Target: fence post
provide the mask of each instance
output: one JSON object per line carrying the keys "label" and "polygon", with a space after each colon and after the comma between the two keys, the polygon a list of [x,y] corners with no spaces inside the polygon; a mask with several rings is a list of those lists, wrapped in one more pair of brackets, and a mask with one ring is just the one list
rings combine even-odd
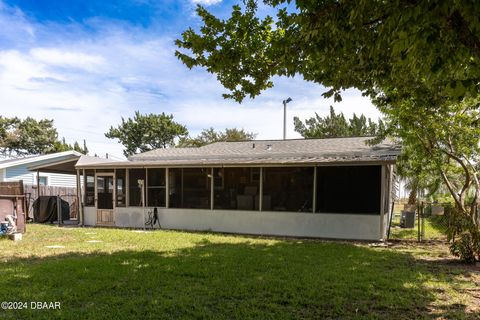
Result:
{"label": "fence post", "polygon": [[421,234],[422,241],[426,240],[425,239],[425,217],[424,213],[425,207],[425,205],[422,201],[421,216],[421,229],[422,233]]}
{"label": "fence post", "polygon": [[57,201],[57,218],[58,226],[60,226],[62,215],[61,201],[60,196],[57,196],[56,203]]}
{"label": "fence post", "polygon": [[418,201],[417,206],[417,241],[419,242],[421,241],[421,237],[420,222],[420,211],[421,205]]}

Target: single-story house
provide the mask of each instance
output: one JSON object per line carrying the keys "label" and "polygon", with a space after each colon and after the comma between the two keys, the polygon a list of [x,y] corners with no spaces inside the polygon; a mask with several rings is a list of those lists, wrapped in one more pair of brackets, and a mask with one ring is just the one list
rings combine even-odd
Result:
{"label": "single-story house", "polygon": [[0,161],[0,182],[12,182],[22,180],[25,185],[36,185],[38,184],[48,186],[76,188],[76,178],[70,174],[55,172],[41,172],[31,171],[32,167],[48,165],[47,164],[52,162],[56,163],[73,159],[79,160],[81,154],[72,150],[68,151],[42,155],[8,159]]}
{"label": "single-story house", "polygon": [[90,226],[108,226],[142,228],[155,207],[162,228],[267,235],[345,239],[380,240],[386,237],[393,191],[394,166],[401,147],[392,142],[386,141],[376,145],[366,144],[368,137],[346,138],[248,141],[242,142],[218,142],[198,148],[181,148],[159,149],[132,156],[126,162],[83,156],[77,161],[71,171],[84,179],[83,201],[82,224]]}

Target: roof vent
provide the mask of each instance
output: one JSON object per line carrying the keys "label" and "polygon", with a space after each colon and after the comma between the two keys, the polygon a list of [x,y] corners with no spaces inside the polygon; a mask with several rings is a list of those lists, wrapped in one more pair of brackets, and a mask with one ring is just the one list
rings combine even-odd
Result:
{"label": "roof vent", "polygon": [[252,149],[255,149],[255,143],[252,144]]}
{"label": "roof vent", "polygon": [[266,149],[267,151],[268,149],[268,151],[272,149],[272,145],[271,144],[267,144]]}

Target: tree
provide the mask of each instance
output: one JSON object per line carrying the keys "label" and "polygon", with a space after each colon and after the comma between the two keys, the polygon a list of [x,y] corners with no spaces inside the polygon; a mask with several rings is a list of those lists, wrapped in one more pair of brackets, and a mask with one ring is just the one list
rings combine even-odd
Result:
{"label": "tree", "polygon": [[211,143],[225,141],[247,141],[252,140],[257,136],[254,133],[245,131],[244,129],[231,128],[224,131],[217,131],[212,127],[208,129],[203,129],[201,133],[196,137],[187,137],[180,140],[179,145],[181,147],[200,147]]}
{"label": "tree", "polygon": [[73,145],[67,143],[64,137],[63,137],[61,141],[59,140],[55,142],[52,151],[49,153],[58,152],[62,152],[66,151],[73,150],[86,155],[88,154],[88,149],[86,145],[86,141],[84,139],[84,144],[83,149],[76,140]]}
{"label": "tree", "polygon": [[[452,253],[459,256],[468,261],[480,260],[480,219],[478,211],[480,204],[480,188],[479,173],[480,153],[480,97],[466,98],[455,104],[443,104],[443,97],[438,97],[435,92],[425,92],[422,102],[417,98],[405,98],[402,104],[391,105],[388,99],[379,99],[375,102],[386,116],[387,130],[386,134],[399,137],[404,145],[402,155],[398,164],[402,170],[408,170],[408,175],[425,185],[434,171],[437,175],[436,179],[431,179],[430,185],[438,185],[440,181],[447,187],[455,203],[455,210],[450,223],[449,235]],[[394,96],[395,92],[390,92],[384,96]]]}
{"label": "tree", "polygon": [[[412,150],[403,154],[403,160],[410,170],[419,174],[433,167],[454,198],[458,214],[451,233],[452,251],[467,260],[479,259],[480,243],[477,208],[478,202],[478,174],[476,170],[478,142],[476,104],[480,87],[480,3],[474,0],[456,1],[423,1],[419,0],[383,1],[315,1],[297,0],[295,12],[280,8],[288,0],[265,0],[266,4],[278,9],[276,20],[270,17],[258,18],[256,14],[257,7],[255,0],[247,0],[244,9],[234,5],[231,17],[226,20],[219,19],[200,6],[196,10],[204,22],[198,33],[189,28],[176,43],[179,48],[175,55],[188,67],[200,66],[217,75],[218,79],[229,92],[223,96],[240,102],[247,96],[254,98],[264,90],[273,86],[271,77],[302,75],[304,79],[320,84],[328,88],[324,95],[341,101],[340,90],[354,87],[370,98],[388,118],[385,134],[400,137],[405,150]],[[473,194],[472,199],[466,203],[469,191]]]}
{"label": "tree", "polygon": [[112,125],[105,136],[112,139],[116,138],[126,148],[123,152],[126,157],[140,152],[144,152],[159,148],[167,148],[175,145],[176,140],[188,135],[188,131],[186,127],[178,123],[173,121],[173,115],[166,115],[165,113],[157,114],[149,114],[143,115],[136,111],[133,119],[129,118],[126,121],[122,116],[122,123],[115,129]]}
{"label": "tree", "polygon": [[305,138],[324,138],[337,137],[360,136],[375,136],[385,130],[382,119],[377,123],[368,118],[368,120],[363,114],[359,117],[355,114],[347,121],[342,113],[336,114],[334,108],[330,105],[330,114],[322,119],[316,112],[314,117],[307,119],[303,123],[298,117],[294,117],[295,131],[301,134]]}
{"label": "tree", "polygon": [[88,155],[89,149],[87,147],[86,141],[84,138],[83,143],[83,151],[82,153],[86,155]]}
{"label": "tree", "polygon": [[28,117],[22,120],[16,117],[8,118],[0,116],[0,153],[4,155],[13,156],[20,156],[52,153],[70,150],[75,150],[82,153],[87,154],[86,144],[85,139],[83,150],[76,141],[73,146],[67,143],[64,138],[58,141],[58,134],[57,130],[53,125],[53,120],[44,119],[38,120]]}
{"label": "tree", "polygon": [[409,95],[420,84],[438,93],[448,100],[455,103],[461,98],[479,93],[480,73],[480,3],[476,0],[454,1],[423,1],[419,0],[385,1],[315,1],[295,0],[296,10],[289,11],[280,7],[290,0],[265,0],[264,3],[277,9],[276,20],[269,16],[261,19],[257,16],[257,5],[255,0],[246,0],[245,9],[235,4],[230,19],[222,20],[209,13],[205,8],[198,6],[196,11],[204,23],[198,33],[189,28],[176,43],[180,50],[176,52],[177,57],[189,68],[196,66],[204,67],[208,72],[216,74],[218,79],[229,92],[223,96],[241,102],[246,96],[255,97],[263,90],[273,86],[271,77],[302,75],[306,80],[315,82],[330,88],[324,95],[341,99],[340,90],[354,86],[373,99],[377,92],[374,88],[383,88],[393,85],[404,93]]}
{"label": "tree", "polygon": [[43,119],[38,121],[29,117],[23,120],[16,117],[12,118],[0,117],[0,147],[2,155],[15,156],[21,156],[33,154],[44,154],[54,152],[54,145],[57,141],[58,134],[56,128],[53,127],[53,120]]}

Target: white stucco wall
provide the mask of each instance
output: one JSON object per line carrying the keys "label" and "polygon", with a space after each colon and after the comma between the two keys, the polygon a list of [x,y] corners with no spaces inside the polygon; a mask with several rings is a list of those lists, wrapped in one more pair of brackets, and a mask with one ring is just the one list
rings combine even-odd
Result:
{"label": "white stucco wall", "polygon": [[[269,212],[247,211],[173,209],[159,209],[159,217],[162,228],[169,229],[204,231],[213,231],[235,233],[308,237],[367,240],[377,240],[381,239],[380,230],[380,215],[332,214],[324,213],[318,214],[295,212]],[[142,208],[115,208],[115,226],[122,227],[144,228],[144,216]],[[88,208],[85,212],[85,225],[95,225],[96,215],[96,208]]]}
{"label": "white stucco wall", "polygon": [[96,224],[96,215],[97,209],[94,207],[85,207],[83,208],[84,212],[84,225],[89,226],[95,226]]}

